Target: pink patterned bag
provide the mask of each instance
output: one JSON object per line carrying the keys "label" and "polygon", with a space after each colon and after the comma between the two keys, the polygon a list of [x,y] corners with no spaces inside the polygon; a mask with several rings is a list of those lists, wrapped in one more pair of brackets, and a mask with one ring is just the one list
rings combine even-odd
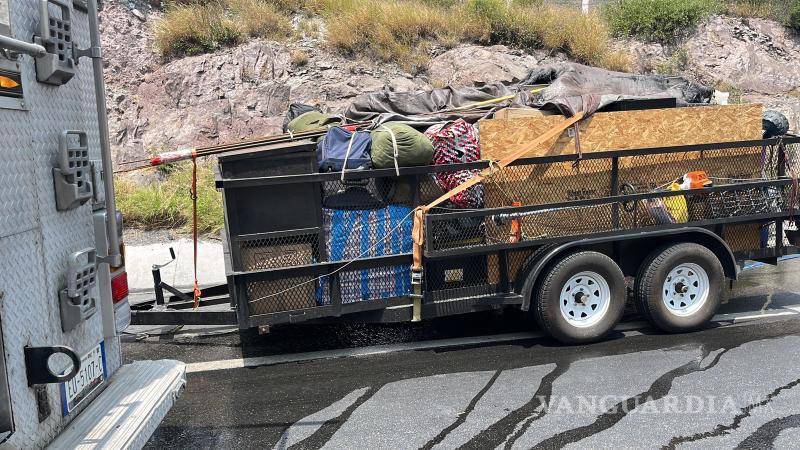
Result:
{"label": "pink patterned bag", "polygon": [[[432,126],[426,130],[425,135],[432,141],[434,148],[433,164],[437,165],[474,162],[480,160],[480,144],[476,128],[462,119],[458,119],[455,121]],[[480,183],[452,196],[449,200],[459,208],[482,208],[484,204],[484,186]],[[478,169],[449,172],[442,172],[433,174],[434,181],[443,190],[448,191],[456,187],[479,173]]]}

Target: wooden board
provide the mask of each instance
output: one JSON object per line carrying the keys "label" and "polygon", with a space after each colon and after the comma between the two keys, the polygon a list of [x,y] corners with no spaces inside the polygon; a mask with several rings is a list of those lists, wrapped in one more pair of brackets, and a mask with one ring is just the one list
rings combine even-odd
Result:
{"label": "wooden board", "polygon": [[[711,106],[596,113],[579,124],[579,135],[582,152],[589,152],[725,142],[760,139],[762,135],[762,105],[757,104]],[[533,117],[483,120],[479,122],[482,158],[498,160],[515,151],[519,146],[535,139],[564,120],[562,116]],[[574,133],[570,131],[557,138],[554,146],[545,145],[529,153],[527,157],[558,155],[576,153]]]}

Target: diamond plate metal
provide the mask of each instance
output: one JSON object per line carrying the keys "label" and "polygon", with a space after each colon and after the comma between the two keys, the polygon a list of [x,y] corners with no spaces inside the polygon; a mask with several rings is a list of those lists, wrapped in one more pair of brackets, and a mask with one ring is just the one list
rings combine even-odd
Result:
{"label": "diamond plate metal", "polygon": [[[51,441],[65,425],[89,403],[90,398],[67,418],[62,418],[58,385],[47,385],[47,392],[52,414],[39,424],[33,390],[27,386],[22,350],[25,345],[68,345],[82,355],[103,339],[101,316],[99,312],[70,332],[61,332],[58,291],[65,287],[68,256],[72,253],[95,245],[91,206],[87,204],[68,212],[56,211],[52,169],[57,165],[59,135],[65,130],[78,130],[87,132],[90,160],[100,160],[98,127],[91,62],[85,59],[78,65],[76,76],[66,84],[59,87],[37,83],[33,58],[25,56],[20,60],[27,111],[0,110],[4,136],[0,141],[0,265],[0,289],[6,293],[0,306],[16,430],[7,443],[16,448],[39,448]],[[39,19],[36,0],[17,0],[10,3],[10,16],[15,35],[29,37],[35,34]],[[73,40],[78,47],[89,46],[88,20],[86,12],[72,10]],[[105,342],[109,375],[120,366],[119,339],[113,337]]]}

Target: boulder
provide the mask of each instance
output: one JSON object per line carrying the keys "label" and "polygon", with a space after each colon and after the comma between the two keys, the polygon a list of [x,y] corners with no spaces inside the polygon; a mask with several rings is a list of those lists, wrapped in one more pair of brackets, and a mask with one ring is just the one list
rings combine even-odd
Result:
{"label": "boulder", "polygon": [[432,59],[427,66],[428,76],[434,86],[456,85],[467,86],[480,85],[493,82],[513,83],[524,79],[528,72],[528,68],[537,65],[537,59],[531,55],[523,55],[512,53],[506,46],[499,46],[485,47],[473,45],[466,45],[451,49]]}

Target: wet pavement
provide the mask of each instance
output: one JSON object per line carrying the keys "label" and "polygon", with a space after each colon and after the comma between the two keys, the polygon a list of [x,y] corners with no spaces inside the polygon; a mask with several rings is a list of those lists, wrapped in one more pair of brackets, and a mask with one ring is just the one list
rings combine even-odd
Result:
{"label": "wet pavement", "polygon": [[713,324],[703,331],[671,336],[637,324],[638,317],[629,314],[625,331],[617,331],[603,343],[566,347],[538,335],[522,314],[511,312],[470,315],[414,324],[372,325],[312,325],[277,328],[268,336],[215,330],[216,335],[162,335],[125,343],[126,359],[174,358],[190,362],[187,388],[147,445],[152,448],[537,448],[681,447],[796,448],[800,438],[800,301],[800,259],[776,267],[759,267],[746,272]]}

